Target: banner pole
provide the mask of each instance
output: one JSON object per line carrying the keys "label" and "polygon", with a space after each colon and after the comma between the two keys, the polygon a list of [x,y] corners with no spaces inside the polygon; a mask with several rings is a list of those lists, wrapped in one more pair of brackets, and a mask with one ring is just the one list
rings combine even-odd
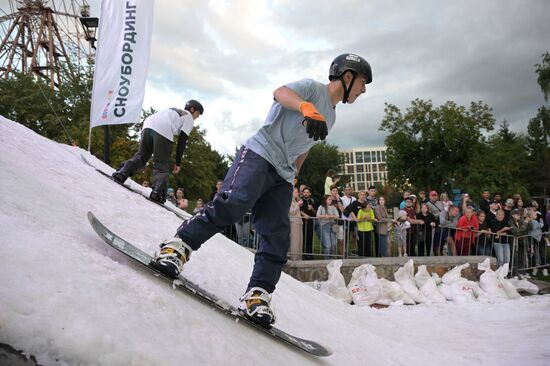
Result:
{"label": "banner pole", "polygon": [[88,152],[92,153],[91,152],[91,139],[92,127],[90,122],[89,134],[88,143]]}

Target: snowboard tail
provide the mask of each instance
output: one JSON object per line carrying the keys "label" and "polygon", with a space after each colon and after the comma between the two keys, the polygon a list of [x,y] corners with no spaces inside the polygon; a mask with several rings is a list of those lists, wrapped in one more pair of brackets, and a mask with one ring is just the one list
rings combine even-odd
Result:
{"label": "snowboard tail", "polygon": [[210,307],[234,319],[234,320],[274,337],[279,341],[313,355],[322,357],[331,355],[332,351],[328,348],[316,342],[291,335],[273,326],[267,328],[241,315],[237,308],[225,302],[218,298],[213,294],[180,276],[177,280],[173,280],[154,268],[150,264],[153,257],[115,234],[111,231],[96,218],[92,212],[88,212],[88,218],[91,225],[95,232],[109,245],[148,269],[150,273],[161,277],[178,289],[186,292]]}

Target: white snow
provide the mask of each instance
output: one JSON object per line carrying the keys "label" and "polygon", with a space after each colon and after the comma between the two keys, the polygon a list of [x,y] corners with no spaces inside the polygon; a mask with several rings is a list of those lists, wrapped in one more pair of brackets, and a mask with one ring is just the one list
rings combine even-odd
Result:
{"label": "white snow", "polygon": [[[148,275],[114,255],[90,227],[85,213],[90,210],[115,232],[152,254],[160,241],[173,235],[181,222],[175,215],[114,184],[81,162],[80,155],[85,150],[49,141],[21,125],[0,117],[0,188],[2,193],[0,215],[0,341],[34,355],[43,365],[305,365],[309,364],[350,365],[550,365],[550,296],[534,296],[501,302],[404,306],[380,309],[352,306],[331,298],[283,274],[273,298],[279,327],[300,337],[316,340],[331,347],[335,354],[324,360],[292,349],[260,333],[238,324],[152,276]],[[253,254],[217,234],[195,253],[185,269],[186,276],[234,305],[246,286],[253,262]],[[87,155],[96,165],[102,162]]]}

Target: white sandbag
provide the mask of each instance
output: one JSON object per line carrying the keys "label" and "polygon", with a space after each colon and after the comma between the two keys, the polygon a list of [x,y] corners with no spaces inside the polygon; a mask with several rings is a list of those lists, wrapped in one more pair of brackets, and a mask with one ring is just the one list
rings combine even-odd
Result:
{"label": "white sandbag", "polygon": [[499,277],[500,278],[506,278],[510,272],[509,269],[509,264],[507,263],[505,263],[495,271]]}
{"label": "white sandbag", "polygon": [[341,273],[340,269],[343,263],[343,260],[332,260],[327,266],[328,274],[328,280],[321,283],[319,290],[331,296],[342,300],[347,303],[352,303],[352,298],[346,286],[344,277]]}
{"label": "white sandbag", "polygon": [[447,301],[445,296],[441,294],[434,280],[430,277],[420,288],[420,292],[428,299],[430,303],[444,303]]}
{"label": "white sandbag", "polygon": [[431,274],[433,281],[434,279],[435,284],[439,286],[442,282],[440,277],[439,276],[436,272],[433,272],[432,275]]}
{"label": "white sandbag", "polygon": [[451,286],[446,284],[442,282],[437,287],[439,291],[446,299],[446,300],[451,301],[453,300],[453,295],[452,291]]}
{"label": "white sandbag", "polygon": [[321,286],[322,282],[316,280],[312,282],[304,282],[304,284],[315,289],[316,290],[320,291]]}
{"label": "white sandbag", "polygon": [[453,302],[461,303],[465,303],[474,302],[476,298],[474,290],[474,287],[477,287],[477,283],[462,278],[455,281],[449,285],[451,290],[451,297]]}
{"label": "white sandbag", "polygon": [[509,280],[513,285],[514,285],[518,292],[519,291],[524,291],[530,294],[538,294],[539,290],[538,286],[529,281],[524,279],[520,280],[516,277],[513,278]]}
{"label": "white sandbag", "polygon": [[489,300],[504,299],[508,299],[509,297],[506,292],[503,285],[502,278],[498,275],[503,271],[495,272],[490,268],[490,259],[488,258],[483,261],[484,262],[478,264],[478,269],[484,271],[484,272],[480,277],[479,285],[483,290],[486,294]]}
{"label": "white sandbag", "polygon": [[507,295],[509,299],[517,299],[522,298],[513,282],[508,279],[503,279],[502,282],[503,288]]}
{"label": "white sandbag", "polygon": [[417,272],[415,276],[414,276],[416,283],[419,289],[420,288],[429,280],[433,278],[430,275],[427,270],[427,266],[425,265],[420,265],[417,270]]}
{"label": "white sandbag", "polygon": [[[381,296],[390,299],[393,306],[400,302],[406,305],[414,305],[417,303],[406,293],[405,293],[399,284],[393,281],[391,281],[382,278],[378,280],[382,288],[383,295]],[[378,303],[385,299],[381,299]]]}
{"label": "white sandbag", "polygon": [[462,278],[461,274],[462,270],[467,268],[469,267],[469,263],[464,263],[466,264],[456,266],[451,270],[444,274],[442,278],[442,282],[448,285],[450,285],[456,281]]}
{"label": "white sandbag", "polygon": [[354,304],[361,306],[369,306],[376,303],[380,298],[382,294],[382,290],[377,277],[374,266],[370,264],[364,264],[354,269],[350,283],[348,285],[348,289]]}
{"label": "white sandbag", "polygon": [[469,263],[463,264],[455,267],[451,270],[444,274],[441,280],[442,282],[438,287],[438,289],[447,300],[460,303],[464,303],[476,301],[477,296],[483,297],[485,296],[484,292],[479,286],[477,282],[470,281],[462,277],[461,274],[462,270],[469,267]]}
{"label": "white sandbag", "polygon": [[478,270],[486,272],[488,269],[491,269],[490,264],[490,258],[486,258],[486,259],[477,265],[478,269]]}
{"label": "white sandbag", "polygon": [[415,276],[416,283],[419,288],[421,293],[432,303],[441,303],[446,302],[446,298],[441,293],[438,289],[434,278],[428,273],[426,265],[420,265]]}
{"label": "white sandbag", "polygon": [[474,295],[476,298],[476,300],[480,300],[481,299],[486,300],[486,294],[484,290],[480,287],[478,282],[476,281],[469,281],[473,291]]}
{"label": "white sandbag", "polygon": [[503,288],[509,299],[517,299],[521,297],[517,289],[515,284],[509,280],[510,279],[505,278],[509,272],[509,264],[505,263],[501,267],[497,269],[496,273],[498,277],[502,284]]}
{"label": "white sandbag", "polygon": [[395,272],[394,277],[396,282],[400,285],[404,292],[408,294],[415,302],[420,303],[424,303],[428,301],[425,296],[421,293],[416,284],[414,276],[414,266],[412,258],[405,265],[401,267]]}
{"label": "white sandbag", "polygon": [[[387,281],[384,279],[378,279],[376,276],[376,280],[373,276],[367,276],[367,282],[370,282],[370,284],[366,286],[368,292],[369,288],[371,292],[375,291],[380,289],[380,295],[374,304],[381,305],[386,305],[384,306],[394,305],[394,300],[389,296],[391,295],[384,290],[384,286],[382,280]],[[413,302],[411,298],[411,300],[414,305],[414,300]],[[398,287],[400,285],[396,284]]]}

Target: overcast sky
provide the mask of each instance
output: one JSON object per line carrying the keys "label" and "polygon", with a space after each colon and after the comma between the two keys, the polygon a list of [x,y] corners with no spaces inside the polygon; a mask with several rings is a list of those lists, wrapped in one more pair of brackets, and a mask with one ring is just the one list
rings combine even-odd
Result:
{"label": "overcast sky", "polygon": [[[190,98],[201,100],[206,112],[197,122],[207,130],[207,140],[221,153],[231,153],[261,126],[271,104],[273,90],[288,82],[303,78],[311,78],[328,83],[328,70],[333,57],[346,52],[354,52],[366,58],[372,66],[374,82],[367,86],[367,92],[352,105],[339,104],[337,108],[337,124],[328,137],[329,142],[345,148],[383,145],[385,134],[377,131],[384,113],[384,102],[396,104],[403,112],[414,98],[431,99],[436,106],[450,99],[464,106],[480,99],[492,107],[498,123],[507,120],[514,131],[526,132],[527,122],[544,102],[534,71],[534,64],[541,62],[541,54],[550,50],[550,1],[436,1],[301,0],[197,1],[155,0],[155,14],[149,71],[144,106],[159,109],[182,105]],[[99,15],[99,0],[88,0],[92,8],[92,15]]]}

